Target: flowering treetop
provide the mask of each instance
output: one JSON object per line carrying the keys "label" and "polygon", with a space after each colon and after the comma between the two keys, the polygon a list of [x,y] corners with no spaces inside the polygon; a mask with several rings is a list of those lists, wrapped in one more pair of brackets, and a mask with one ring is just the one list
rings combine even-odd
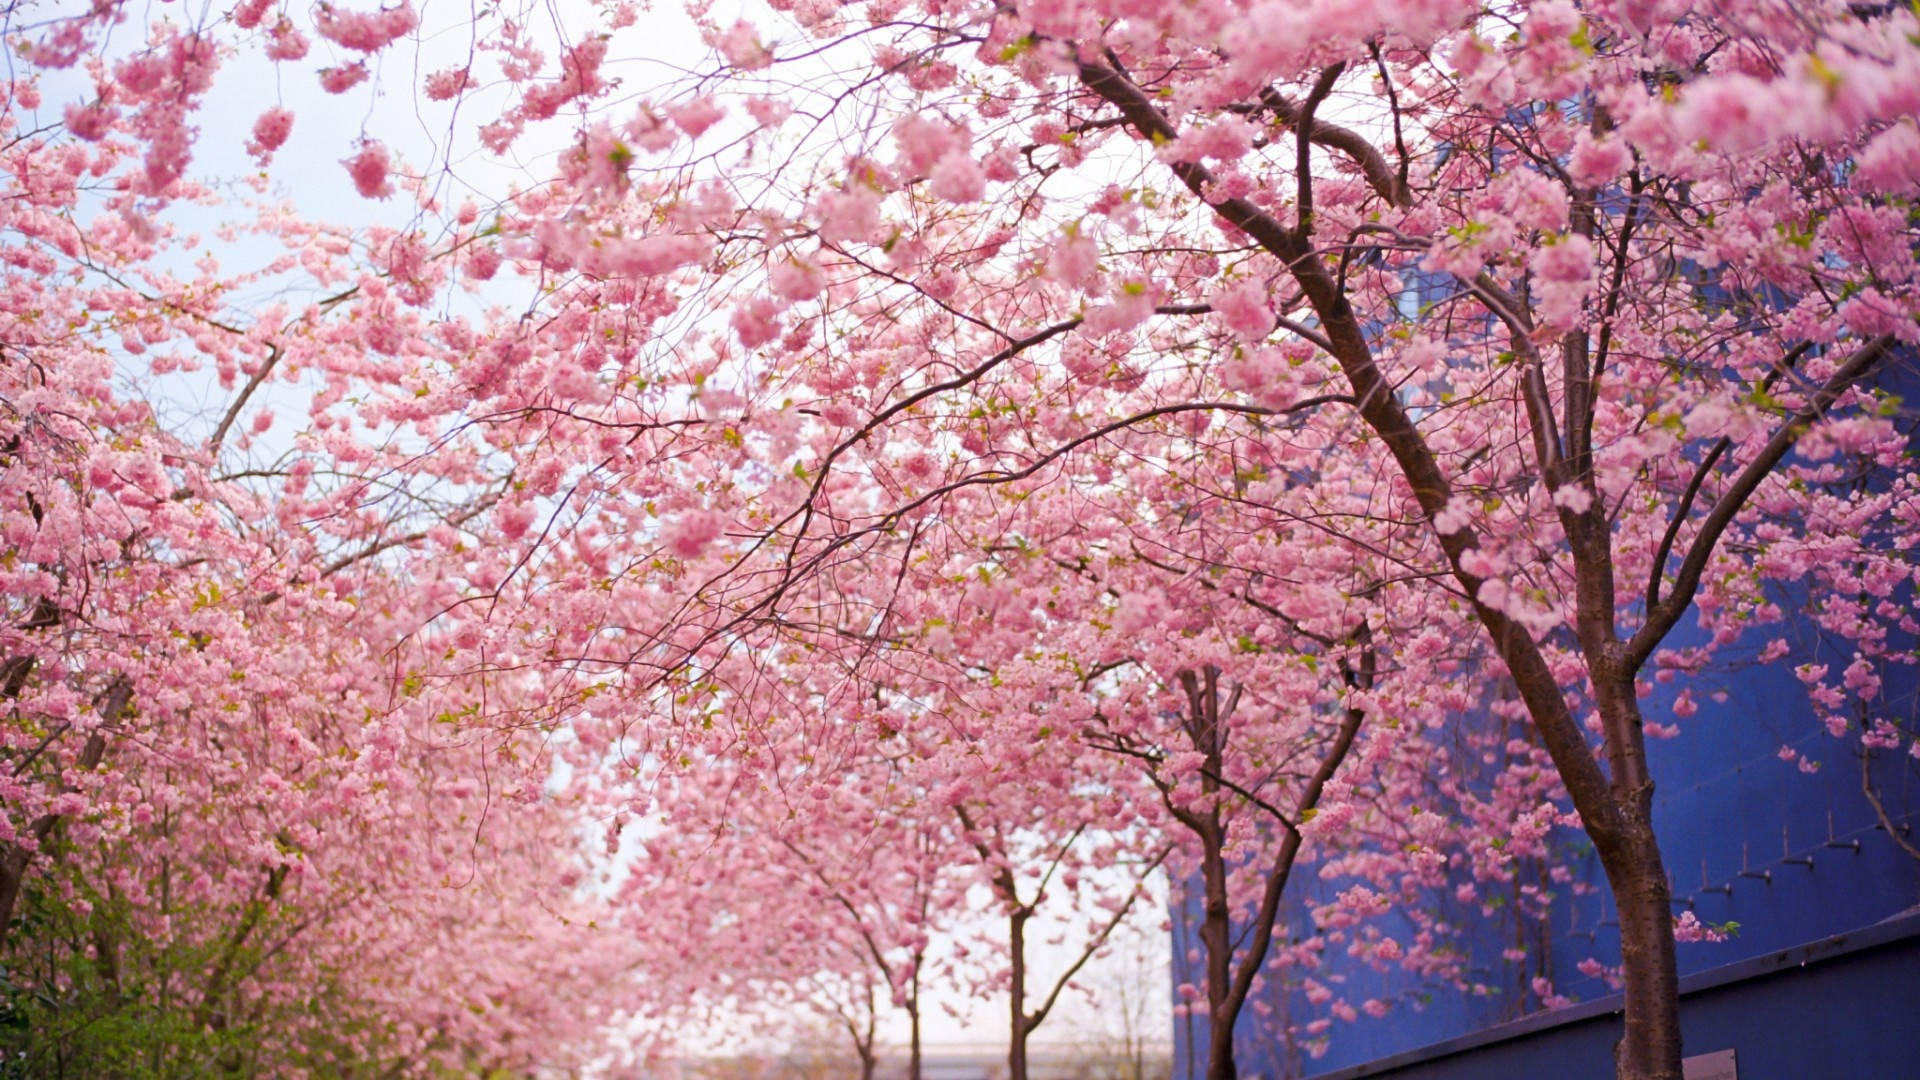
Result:
{"label": "flowering treetop", "polygon": [[[654,777],[725,759],[778,789],[777,751],[808,723],[884,727],[962,782],[986,760],[1045,779],[1081,760],[1016,750],[1051,710],[1177,771],[1195,764],[1165,743],[1182,675],[1213,669],[1269,705],[1232,783],[1245,788],[1266,753],[1351,711],[1443,720],[1507,679],[1620,894],[1628,973],[1628,1075],[1673,1074],[1672,948],[1643,742],[1673,729],[1635,704],[1646,666],[1694,671],[1799,594],[1855,658],[1804,675],[1829,726],[1887,749],[1915,746],[1877,697],[1896,634],[1911,634],[1915,510],[1909,414],[1896,395],[1918,334],[1911,199],[1920,183],[1920,56],[1912,11],[1844,4],[1615,2],[777,3],[739,18],[696,4],[688,18],[713,58],[666,80],[633,72],[640,13],[608,3],[565,25],[500,8],[442,28],[411,7],[247,4],[134,29],[117,3],[25,25],[7,122],[10,402],[21,429],[74,423],[40,387],[136,417],[107,383],[219,386],[212,425],[158,436],[119,472],[53,464],[55,441],[30,441],[43,502],[12,597],[23,616],[139,533],[162,555],[110,580],[118,619],[136,617],[162,575],[210,573],[198,549],[250,540],[227,561],[306,589],[387,572],[408,575],[422,605],[392,655],[400,681],[444,693],[472,678],[508,678],[527,705],[474,716],[478,728],[549,727],[588,799],[644,800]],[[215,193],[194,171],[223,64],[263,64],[349,103],[410,102],[447,137],[422,150],[370,128],[331,151],[354,195],[395,220],[354,229],[263,204],[232,223],[278,246],[271,261],[241,272],[188,244],[182,209]],[[270,189],[309,119],[285,101],[262,106],[241,141]],[[96,648],[36,692],[82,698],[178,677],[132,672]],[[1045,691],[1033,710],[978,704],[1007,681]],[[481,182],[516,154],[532,162],[509,187]],[[1690,617],[1706,643],[1677,649],[1668,635]],[[127,518],[80,529],[77,506]],[[311,391],[294,416],[272,386]],[[1379,688],[1353,677],[1370,649]]]}

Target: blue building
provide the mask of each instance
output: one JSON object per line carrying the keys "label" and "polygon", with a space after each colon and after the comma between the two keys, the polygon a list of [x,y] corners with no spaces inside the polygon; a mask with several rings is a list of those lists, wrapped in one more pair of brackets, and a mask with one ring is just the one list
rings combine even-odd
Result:
{"label": "blue building", "polygon": [[[1649,741],[1656,788],[1656,820],[1677,906],[1707,925],[1738,924],[1728,941],[1681,943],[1682,1015],[1691,1075],[1746,1080],[1829,1077],[1920,1078],[1920,821],[1920,764],[1901,748],[1861,758],[1858,735],[1835,739],[1820,727],[1794,668],[1807,661],[1844,667],[1851,659],[1804,621],[1788,623],[1794,651],[1770,663],[1728,654],[1714,670],[1687,679],[1700,708],[1671,739]],[[1528,884],[1552,894],[1540,918],[1460,903],[1449,913],[1467,959],[1468,985],[1417,983],[1404,972],[1380,971],[1329,948],[1312,977],[1352,1003],[1374,998],[1391,1003],[1384,1016],[1325,1023],[1327,1006],[1311,1004],[1295,979],[1272,979],[1258,1008],[1250,1002],[1235,1031],[1241,1077],[1428,1080],[1493,1077],[1611,1078],[1620,1000],[1592,963],[1619,964],[1617,925],[1598,860],[1577,836],[1558,853],[1572,880],[1549,882],[1544,867],[1518,865],[1515,889]],[[1174,897],[1174,981],[1205,985],[1197,955],[1198,883]],[[1354,882],[1296,869],[1280,941],[1312,927],[1310,910]],[[1920,683],[1912,666],[1890,665],[1883,705],[1910,731],[1920,716]],[[1175,1014],[1175,1078],[1202,1076],[1206,1057],[1206,1022]],[[1682,683],[1656,686],[1647,715],[1665,715]],[[1549,1009],[1532,987],[1538,976],[1571,1001]],[[1781,755],[1788,746],[1819,767],[1810,773]],[[1390,935],[1411,930],[1391,914],[1379,922]],[[1683,626],[1668,645],[1692,645]],[[1911,639],[1895,646],[1914,656]]]}

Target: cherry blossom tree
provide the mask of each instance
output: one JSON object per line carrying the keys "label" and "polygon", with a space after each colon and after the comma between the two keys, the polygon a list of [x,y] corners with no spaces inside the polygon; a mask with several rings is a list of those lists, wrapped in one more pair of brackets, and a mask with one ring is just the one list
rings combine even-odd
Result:
{"label": "cherry blossom tree", "polygon": [[[774,3],[740,17],[697,5],[688,17],[716,58],[677,81],[637,88],[614,71],[647,28],[625,3],[559,17],[515,10],[433,27],[411,5],[303,10],[250,0],[147,22],[120,4],[16,18],[23,68],[9,84],[6,352],[8,807],[0,883],[14,895],[60,822],[138,804],[94,775],[148,776],[133,749],[158,734],[205,758],[235,670],[253,675],[277,609],[357,602],[384,573],[413,590],[381,656],[412,724],[448,724],[501,753],[535,730],[571,746],[570,796],[599,808],[667,793],[602,775],[610,761],[662,778],[729,763],[753,797],[807,772],[768,766],[794,712],[918,736],[931,716],[865,697],[890,667],[956,654],[989,671],[1020,662],[1043,631],[1085,731],[1110,693],[1135,706],[1114,746],[1201,785],[1196,821],[1225,834],[1221,792],[1266,803],[1290,861],[1310,810],[1349,808],[1331,756],[1279,804],[1227,758],[1219,715],[1259,701],[1265,737],[1297,736],[1346,757],[1389,684],[1420,720],[1481,707],[1507,679],[1554,774],[1530,827],[1574,813],[1597,849],[1620,917],[1626,1013],[1619,1076],[1679,1077],[1678,973],[1645,744],[1673,727],[1640,709],[1646,670],[1693,672],[1797,596],[1858,662],[1802,672],[1820,720],[1873,751],[1914,746],[1879,700],[1894,633],[1913,634],[1911,416],[1896,399],[1915,340],[1914,228],[1902,207],[1920,181],[1920,27],[1906,8],[1774,0],[1323,3],[1305,0]],[[344,186],[405,224],[336,228],[266,205],[236,223],[285,252],[247,271],[199,254],[177,222],[213,193],[194,173],[222,64],[261,63],[370,108],[403,95],[448,136],[421,147],[369,128],[336,149]],[[263,101],[243,143],[270,180],[307,117]],[[1024,544],[1068,601],[972,574]],[[513,189],[454,199],[466,161],[532,159]],[[1198,596],[1280,615],[1243,643],[1226,618],[1176,619]],[[1182,527],[1216,518],[1210,502],[1248,509],[1233,549],[1184,545]],[[200,377],[219,387],[212,418],[175,424],[157,404]],[[1401,678],[1471,633],[1491,652],[1422,686]],[[1089,619],[1147,639],[1140,664],[1087,677],[1117,653]],[[441,67],[398,58],[448,34],[472,44]],[[274,386],[306,394],[277,444]],[[1667,644],[1690,617],[1710,644]]]}
{"label": "cherry blossom tree", "polygon": [[[1912,335],[1909,226],[1878,208],[1884,192],[1910,187],[1907,74],[1915,60],[1906,13],[1748,7],[1667,20],[1646,5],[1524,8],[1220,8],[1207,14],[1014,8],[931,17],[931,28],[875,28],[902,83],[929,83],[892,131],[900,150],[888,167],[862,159],[848,188],[814,197],[808,233],[890,284],[910,276],[843,250],[861,239],[916,269],[928,309],[989,326],[1017,293],[997,257],[957,290],[965,265],[940,204],[968,205],[992,181],[1012,185],[996,202],[1047,209],[1038,221],[979,236],[996,257],[1026,229],[1038,278],[1089,296],[1082,313],[1027,333],[1008,331],[979,364],[862,408],[837,401],[820,416],[852,432],[820,459],[798,526],[812,527],[835,467],[914,410],[962,396],[984,422],[1074,375],[1072,352],[1024,381],[1008,370],[1032,348],[1069,332],[1136,350],[1157,321],[1189,319],[1202,299],[1263,368],[1221,372],[1266,401],[1298,401],[1329,387],[1387,455],[1383,498],[1408,525],[1394,540],[1403,562],[1444,570],[1511,676],[1608,873],[1622,920],[1627,1017],[1621,1075],[1677,1076],[1679,1041],[1669,898],[1654,825],[1635,679],[1698,598],[1717,633],[1767,613],[1750,584],[1790,568],[1757,552],[1836,523],[1804,500],[1844,498],[1862,518],[1899,522],[1911,501],[1905,477],[1866,494],[1837,492],[1817,462],[1842,447],[1896,470],[1906,441],[1872,388]],[[967,485],[1021,481],[1114,428],[1082,418],[1038,448],[1026,427],[997,438],[971,414],[958,424]],[[1004,84],[1005,117],[1031,124],[1005,147],[1037,167],[990,174],[950,110],[948,50],[977,47],[986,64],[967,89]],[[1127,169],[1117,134],[1147,143],[1172,192],[1150,179],[1077,204],[1036,194],[1063,173]],[[1196,289],[1181,279],[1194,255],[1231,244],[1269,275]],[[1188,392],[1112,420],[1129,428],[1176,410],[1226,411]],[[1107,247],[1087,237],[1086,209],[1119,222]],[[1291,369],[1285,350],[1258,343],[1277,331],[1300,353]],[[1138,374],[1094,368],[1137,395]],[[839,372],[842,351],[828,349],[814,362]],[[742,342],[771,341],[742,320]],[[1811,430],[1842,445],[1801,444]]]}

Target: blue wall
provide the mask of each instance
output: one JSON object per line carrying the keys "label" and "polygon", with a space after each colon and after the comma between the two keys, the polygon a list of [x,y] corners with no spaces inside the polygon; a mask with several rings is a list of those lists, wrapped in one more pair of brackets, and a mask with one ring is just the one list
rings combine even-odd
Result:
{"label": "blue wall", "polygon": [[[1689,1056],[1733,1050],[1740,1080],[1803,1080],[1831,1078],[1899,1080],[1920,1076],[1920,930],[1920,917],[1908,916],[1861,931],[1712,970],[1682,981],[1682,1025]],[[1488,1077],[1552,1077],[1556,1080],[1612,1080],[1611,1049],[1618,1032],[1617,997],[1589,1007],[1560,1010],[1489,1030],[1455,1042],[1326,1075],[1321,1080],[1484,1080]]]}
{"label": "blue wall", "polygon": [[[1680,944],[1682,974],[1703,972],[1869,926],[1920,905],[1920,863],[1898,849],[1862,794],[1858,736],[1834,739],[1819,726],[1794,668],[1802,662],[1828,663],[1836,672],[1852,660],[1798,619],[1787,625],[1794,652],[1770,665],[1756,664],[1752,652],[1781,629],[1753,633],[1753,647],[1727,651],[1710,671],[1657,687],[1643,705],[1650,720],[1666,721],[1679,686],[1692,686],[1700,712],[1677,722],[1681,734],[1649,744],[1656,787],[1656,818],[1679,912],[1689,906],[1705,924],[1740,923],[1729,942]],[[1540,1001],[1526,989],[1531,974],[1548,972],[1557,992],[1584,1003],[1607,997],[1610,986],[1577,970],[1586,957],[1618,965],[1618,937],[1603,875],[1582,835],[1559,830],[1560,862],[1595,888],[1585,897],[1558,885],[1545,924],[1438,898],[1461,929],[1475,990],[1420,982],[1403,972],[1380,972],[1346,958],[1343,947],[1328,948],[1316,977],[1354,1005],[1372,996],[1394,1002],[1386,1017],[1333,1022],[1314,1058],[1302,1027],[1329,1014],[1281,979],[1268,988],[1261,1008],[1248,1008],[1237,1029],[1236,1053],[1242,1077],[1296,1077],[1322,1074],[1468,1035],[1541,1010]],[[1911,829],[1920,813],[1920,764],[1902,752],[1882,752],[1873,760],[1873,780],[1895,821]],[[1589,1036],[1555,1038],[1553,1071],[1565,1077],[1610,1075],[1613,1022],[1594,1019]],[[1204,985],[1204,969],[1188,961],[1199,919],[1197,887],[1175,900],[1174,981]],[[1295,934],[1311,926],[1309,909],[1353,883],[1346,879],[1323,880],[1303,866],[1295,875],[1286,916]],[[1200,1076],[1205,1058],[1205,1021],[1175,1019],[1175,1077]],[[1881,705],[1910,730],[1917,728],[1916,677],[1911,667],[1891,670]],[[1785,744],[1821,764],[1810,776],[1777,755]],[[1404,941],[1411,927],[1391,914],[1376,924]],[[1524,934],[1530,957],[1521,965],[1501,957]],[[1506,1073],[1488,1062],[1459,1075],[1536,1075],[1534,1070]],[[1803,1029],[1802,1022],[1783,1013],[1770,1021],[1783,1029]],[[1684,648],[1699,631],[1687,626],[1668,643]],[[1920,998],[1908,997],[1902,1006],[1920,1018]],[[1905,1072],[1877,1074],[1920,1077],[1918,1063]],[[1716,1047],[1690,1041],[1689,1052]]]}

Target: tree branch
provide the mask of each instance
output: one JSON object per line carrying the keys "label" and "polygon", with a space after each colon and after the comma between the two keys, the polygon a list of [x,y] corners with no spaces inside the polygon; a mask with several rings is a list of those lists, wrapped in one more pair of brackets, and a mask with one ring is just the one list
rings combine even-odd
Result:
{"label": "tree branch", "polygon": [[1688,549],[1676,576],[1671,594],[1655,608],[1648,610],[1646,621],[1626,644],[1624,657],[1628,669],[1637,671],[1692,603],[1704,571],[1720,539],[1763,480],[1770,475],[1814,422],[1821,418],[1846,390],[1867,374],[1891,352],[1895,338],[1884,333],[1862,344],[1834,373],[1820,389],[1778,429],[1754,459],[1747,464],[1710,511]]}

